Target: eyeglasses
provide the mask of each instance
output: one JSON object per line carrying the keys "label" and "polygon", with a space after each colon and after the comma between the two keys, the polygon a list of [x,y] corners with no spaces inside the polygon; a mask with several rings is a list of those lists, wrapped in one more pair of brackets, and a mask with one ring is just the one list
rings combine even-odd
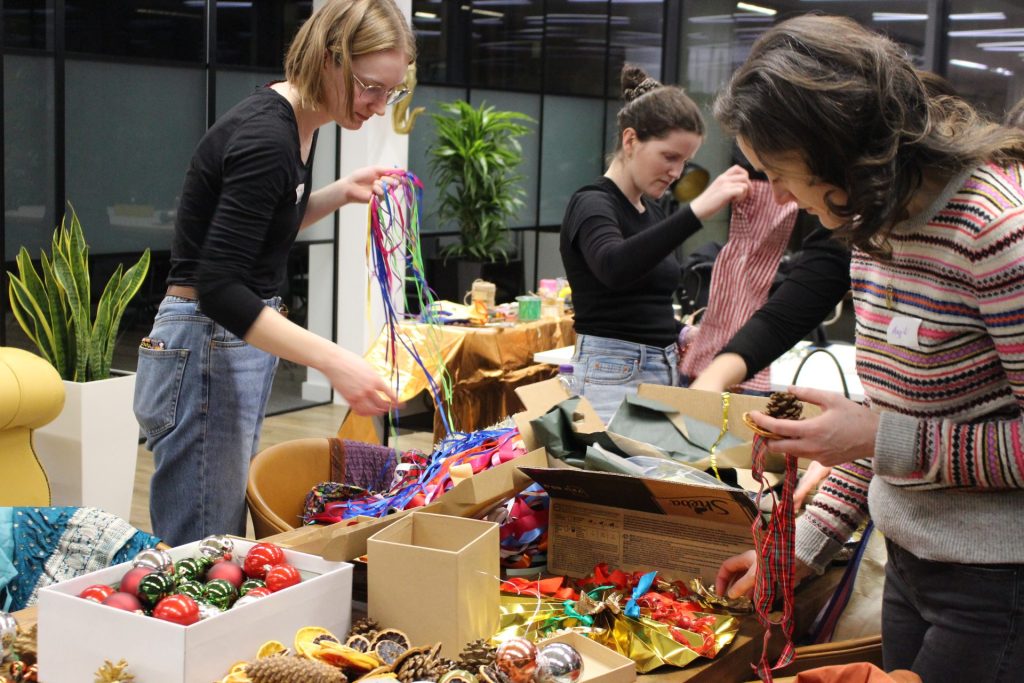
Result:
{"label": "eyeglasses", "polygon": [[408,88],[403,85],[391,89],[385,90],[383,86],[377,85],[365,85],[353,72],[352,76],[354,80],[362,89],[360,96],[369,101],[379,101],[383,99],[387,105],[394,105],[406,97],[410,92]]}

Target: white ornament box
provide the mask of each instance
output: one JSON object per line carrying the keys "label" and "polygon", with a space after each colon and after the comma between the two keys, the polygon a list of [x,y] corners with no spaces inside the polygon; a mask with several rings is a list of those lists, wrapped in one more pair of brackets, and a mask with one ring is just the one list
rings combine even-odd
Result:
{"label": "white ornament box", "polygon": [[[274,639],[291,648],[296,632],[304,626],[321,626],[342,638],[349,631],[351,616],[352,564],[327,561],[319,557],[284,549],[286,561],[300,570],[303,582],[191,625],[185,626],[121,610],[77,597],[84,588],[96,584],[117,584],[132,565],[126,562],[39,590],[38,631],[39,680],[44,683],[95,683],[95,673],[107,660],[116,663],[123,658],[136,681],[151,683],[204,683],[222,679],[236,661],[253,661],[261,644]],[[198,555],[198,542],[169,550],[174,561]],[[234,559],[240,563],[255,541],[234,538]]]}

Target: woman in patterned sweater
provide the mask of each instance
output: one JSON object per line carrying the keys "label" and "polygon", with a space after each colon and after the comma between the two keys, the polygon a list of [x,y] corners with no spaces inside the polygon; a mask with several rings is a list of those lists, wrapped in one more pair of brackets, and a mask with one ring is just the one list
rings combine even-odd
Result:
{"label": "woman in patterned sweater", "polygon": [[[767,173],[780,202],[794,200],[854,245],[851,278],[857,322],[857,368],[869,402],[865,407],[827,392],[793,388],[798,398],[821,407],[821,416],[801,421],[776,420],[755,412],[756,423],[782,437],[776,449],[836,468],[797,524],[796,553],[799,576],[821,571],[869,512],[886,539],[889,554],[883,608],[883,655],[886,669],[910,668],[927,681],[1017,681],[1024,675],[1024,540],[1020,527],[1024,497],[1024,134],[983,122],[967,104],[955,98],[929,98],[909,59],[893,42],[841,17],[805,16],[780,23],[762,36],[715,104],[716,117],[735,135],[751,163]],[[752,588],[756,556],[752,551],[724,562],[717,587],[735,596]]]}

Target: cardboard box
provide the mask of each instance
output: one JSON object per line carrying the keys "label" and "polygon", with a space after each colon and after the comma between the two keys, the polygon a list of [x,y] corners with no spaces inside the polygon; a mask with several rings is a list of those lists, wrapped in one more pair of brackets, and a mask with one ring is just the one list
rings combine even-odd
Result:
{"label": "cardboard box", "polygon": [[579,652],[584,662],[582,675],[576,683],[630,683],[637,678],[635,663],[631,659],[580,634],[573,632],[568,632],[537,642],[538,649],[554,642],[562,642],[571,646]]}
{"label": "cardboard box", "polygon": [[489,638],[498,627],[500,594],[499,539],[498,527],[495,523],[414,511],[371,537],[368,542],[368,614],[380,623],[406,632],[414,644],[442,643],[442,654],[455,659],[467,643],[479,638]]}
{"label": "cardboard box", "polygon": [[498,466],[490,468],[462,481],[429,505],[417,509],[400,511],[381,518],[358,517],[331,525],[303,527],[273,537],[273,542],[299,551],[320,555],[326,559],[336,561],[351,560],[367,554],[367,540],[376,533],[414,511],[420,511],[460,517],[473,517],[519,492],[531,484],[532,480],[519,470],[524,467],[545,467],[548,463],[544,449],[535,449],[528,453]]}
{"label": "cardboard box", "polygon": [[[678,483],[612,473],[585,471],[572,468],[527,468],[523,470],[549,492],[550,498],[548,570],[555,574],[577,577],[589,575],[596,564],[603,562],[626,571],[657,571],[666,578],[687,580],[699,576],[706,585],[712,585],[722,560],[752,548],[751,525],[759,513],[751,498],[742,490]],[[721,396],[717,393],[653,385],[640,385],[638,394],[676,408],[680,412],[713,424],[722,419]],[[538,445],[529,422],[569,396],[559,383],[553,380],[516,389],[527,409],[514,418],[529,448]],[[753,435],[740,417],[746,410],[764,410],[767,398],[737,395],[730,397],[728,429],[749,443]],[[577,432],[607,431],[586,400],[581,400],[573,419]],[[732,449],[731,462],[749,467],[751,445],[747,443]],[[724,453],[718,454],[718,467],[728,466]],[[804,414],[815,414],[813,405]]]}
{"label": "cardboard box", "polygon": [[[116,584],[132,565],[123,563],[39,590],[39,624],[38,641],[40,680],[49,683],[91,683],[104,661],[125,659],[136,680],[148,683],[192,683],[221,680],[237,660],[253,661],[260,646],[271,639],[290,645],[299,629],[311,625],[322,626],[342,638],[350,629],[352,569],[351,564],[325,561],[321,558],[286,550],[286,559],[303,573],[303,582],[285,590],[186,627],[177,624],[116,609],[77,597],[85,587],[95,584]],[[196,555],[197,542],[172,549],[170,553],[175,560]],[[235,538],[235,555],[241,559],[255,542]]]}

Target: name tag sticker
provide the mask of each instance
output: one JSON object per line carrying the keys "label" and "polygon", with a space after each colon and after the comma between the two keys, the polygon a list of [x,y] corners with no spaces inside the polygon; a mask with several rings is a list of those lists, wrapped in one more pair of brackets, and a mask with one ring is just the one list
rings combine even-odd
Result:
{"label": "name tag sticker", "polygon": [[301,201],[305,191],[305,183],[300,183],[296,188],[296,199],[295,203],[299,204]]}
{"label": "name tag sticker", "polygon": [[919,329],[922,322],[922,319],[905,316],[894,316],[890,322],[887,331],[887,342],[893,345],[907,348],[920,349],[919,340]]}

